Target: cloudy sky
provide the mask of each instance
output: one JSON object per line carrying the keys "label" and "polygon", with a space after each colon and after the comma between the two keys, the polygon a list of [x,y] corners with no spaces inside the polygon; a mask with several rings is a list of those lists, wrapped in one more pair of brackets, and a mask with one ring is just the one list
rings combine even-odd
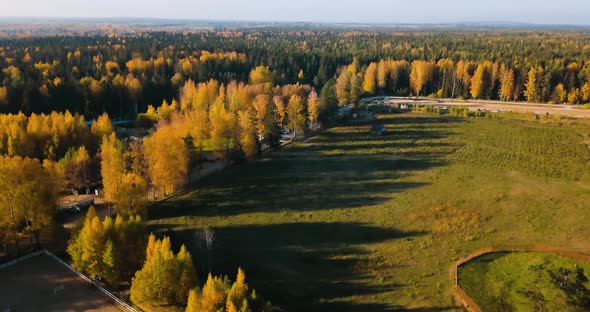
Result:
{"label": "cloudy sky", "polygon": [[0,16],[41,17],[147,17],[197,19],[277,21],[351,22],[400,23],[418,23],[498,21],[523,22],[550,24],[589,24],[590,0],[493,0],[489,1],[465,0],[303,0],[24,0],[2,0],[3,4]]}

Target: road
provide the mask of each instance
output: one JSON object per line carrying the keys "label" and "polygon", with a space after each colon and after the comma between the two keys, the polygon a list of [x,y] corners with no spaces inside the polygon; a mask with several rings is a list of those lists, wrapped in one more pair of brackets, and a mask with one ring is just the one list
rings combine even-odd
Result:
{"label": "road", "polygon": [[[72,195],[60,199],[60,203],[68,202],[72,202],[77,203],[87,201],[88,197],[94,199],[94,206],[97,214],[101,220],[105,218],[109,213],[109,210],[104,203],[104,200],[100,197],[96,197],[92,195],[82,195],[76,196]],[[76,225],[78,221],[86,216],[86,212],[88,211],[88,207],[83,207],[80,212],[73,211],[70,213],[62,213],[60,216],[60,220],[62,224],[65,229],[72,229]]]}
{"label": "road", "polygon": [[523,113],[533,113],[541,115],[549,114],[552,115],[558,114],[562,116],[581,118],[590,118],[590,110],[577,109],[570,105],[515,102],[486,101],[484,100],[465,100],[439,99],[399,97],[374,97],[362,99],[363,103],[380,98],[384,104],[411,104],[443,106],[462,106],[474,111],[481,110],[485,110],[494,112],[501,111],[503,112],[508,111]]}

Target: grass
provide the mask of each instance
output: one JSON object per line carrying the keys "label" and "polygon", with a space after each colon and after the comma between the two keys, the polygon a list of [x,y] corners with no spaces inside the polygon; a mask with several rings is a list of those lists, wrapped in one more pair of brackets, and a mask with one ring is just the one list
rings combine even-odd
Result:
{"label": "grass", "polygon": [[187,244],[201,270],[207,271],[207,252],[198,239],[200,229],[206,226],[215,228],[217,236],[213,253],[212,269],[215,274],[234,274],[238,265],[244,267],[251,285],[277,305],[289,311],[381,311],[391,309],[403,309],[413,311],[445,311],[458,309],[450,298],[449,266],[458,258],[474,250],[494,244],[524,244],[539,243],[571,249],[590,250],[590,213],[585,204],[590,202],[589,149],[590,126],[584,122],[565,123],[502,119],[445,117],[414,113],[398,115],[383,115],[374,123],[385,124],[389,134],[376,138],[368,134],[369,124],[350,124],[330,129],[303,143],[298,143],[243,165],[235,166],[209,177],[183,194],[150,208],[151,230],[172,236],[174,242]]}
{"label": "grass", "polygon": [[586,297],[590,298],[587,289],[590,285],[587,280],[590,275],[590,264],[571,259],[548,254],[538,253],[518,252],[520,253],[495,253],[485,255],[467,263],[459,271],[459,279],[462,287],[478,304],[483,311],[582,311],[588,308],[576,307],[572,304],[572,299],[564,289],[568,283],[573,285],[575,278],[575,274],[569,275],[567,280],[561,279],[556,283],[554,277],[561,267],[575,273],[578,268],[582,268],[585,277]]}

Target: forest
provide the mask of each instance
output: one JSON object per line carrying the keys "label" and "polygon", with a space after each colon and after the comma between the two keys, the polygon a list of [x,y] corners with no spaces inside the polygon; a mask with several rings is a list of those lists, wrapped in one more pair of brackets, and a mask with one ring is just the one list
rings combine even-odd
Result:
{"label": "forest", "polygon": [[[165,211],[157,210],[160,200],[184,190],[199,188],[191,179],[211,158],[225,165],[247,163],[242,170],[262,165],[257,156],[281,146],[281,140],[295,141],[293,150],[305,149],[307,142],[296,142],[322,127],[328,128],[307,153],[317,158],[349,153],[345,146],[322,152],[329,144],[340,144],[324,138],[341,135],[342,142],[366,140],[361,147],[376,145],[367,155],[390,155],[391,136],[381,140],[365,139],[365,124],[339,123],[334,113],[342,106],[357,106],[363,97],[386,95],[580,105],[584,109],[590,101],[590,33],[557,31],[466,31],[418,30],[414,31],[370,30],[244,28],[172,32],[157,31],[101,35],[0,38],[0,189],[0,240],[4,254],[20,255],[23,240],[37,246],[56,238],[58,223],[57,200],[68,193],[99,188],[105,207],[115,207],[117,215],[100,218],[92,207],[68,235],[66,252],[74,268],[90,276],[98,276],[109,288],[126,292],[128,301],[147,310],[161,306],[190,311],[270,311],[273,306],[245,283],[245,273],[235,260],[230,266],[238,271],[234,280],[194,266],[205,259],[193,259],[195,247],[161,232],[150,234],[162,215],[170,214],[173,223],[182,204]],[[388,126],[400,128],[406,123],[419,129],[456,123],[454,131],[472,131],[458,121],[474,117],[474,124],[494,128],[503,115],[473,115],[465,108],[452,108],[449,113],[428,106],[397,118],[379,116]],[[305,179],[331,167],[332,175],[355,173],[351,186],[357,185],[358,172],[364,172],[363,160],[339,163],[334,156],[328,167],[323,163],[308,171],[309,162],[300,162]],[[569,159],[568,153],[582,156],[587,152],[583,144],[571,143],[572,153],[558,145],[566,140],[546,140],[554,145],[555,161]],[[256,187],[251,181],[234,179],[247,185],[240,189],[244,197],[258,198]],[[584,159],[576,155],[579,166],[549,165],[582,174]],[[273,169],[271,175],[294,174],[291,162]],[[392,167],[413,172],[412,160],[398,159]],[[453,147],[456,142],[434,142],[427,146],[435,150]],[[380,173],[387,160],[374,159],[368,164]],[[214,234],[207,226],[202,232],[206,244],[212,243]],[[404,141],[423,130],[401,130]],[[196,228],[196,217],[187,215],[184,226]],[[459,155],[466,150],[457,146],[449,155]],[[445,139],[446,131],[442,131],[430,139]],[[424,137],[418,137],[405,147],[411,148]],[[534,121],[549,124],[549,117]],[[263,170],[240,179],[267,173]],[[545,163],[539,160],[533,173]],[[486,140],[496,138],[492,130]],[[203,194],[211,192],[204,183]],[[193,208],[203,204],[189,201]],[[432,151],[416,152],[419,157]],[[558,117],[550,125],[563,122]],[[527,133],[527,140],[536,136]]]}
{"label": "forest", "polygon": [[590,53],[590,34],[582,32],[549,31],[545,32],[439,31],[396,32],[392,31],[351,31],[328,29],[283,30],[262,29],[207,30],[183,33],[141,32],[131,35],[85,36],[62,36],[0,40],[0,110],[5,113],[47,113],[67,110],[93,119],[104,112],[117,119],[134,119],[137,113],[145,112],[150,104],[156,106],[177,96],[179,87],[190,79],[196,83],[217,80],[223,83],[234,81],[248,82],[250,70],[257,66],[268,66],[273,73],[272,82],[278,84],[308,84],[319,90],[339,76],[345,66],[355,63],[354,73],[341,80],[353,80],[360,94],[421,95],[428,96],[578,104],[590,102],[590,66],[587,60]]}

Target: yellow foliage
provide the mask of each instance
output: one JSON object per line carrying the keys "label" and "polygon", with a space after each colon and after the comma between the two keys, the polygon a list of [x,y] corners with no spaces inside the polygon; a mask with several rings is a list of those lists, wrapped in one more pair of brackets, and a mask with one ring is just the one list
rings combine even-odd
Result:
{"label": "yellow foliage", "polygon": [[115,202],[118,214],[125,216],[145,215],[145,211],[142,209],[145,207],[147,192],[147,183],[142,177],[134,173],[127,173],[122,176],[119,187],[114,195],[113,201]]}
{"label": "yellow foliage", "polygon": [[0,195],[0,233],[7,244],[17,240],[17,232],[29,233],[38,231],[52,224],[59,187],[59,173],[53,162],[45,162],[44,166],[36,159],[5,156],[0,156],[0,187],[2,191]]}
{"label": "yellow foliage", "polygon": [[203,311],[214,312],[218,311],[223,308],[226,304],[227,293],[226,291],[227,287],[227,283],[219,277],[213,277],[210,273],[202,290],[201,305]]}
{"label": "yellow foliage", "polygon": [[538,101],[538,96],[537,75],[537,71],[534,67],[529,71],[528,75],[528,79],[526,84],[525,85],[525,89],[524,94],[528,102],[534,102]]}
{"label": "yellow foliage", "polygon": [[97,138],[102,139],[103,136],[108,136],[112,134],[114,130],[113,131],[113,126],[109,117],[107,113],[105,113],[101,115],[92,123],[91,130],[92,134],[96,136]]}
{"label": "yellow foliage", "polygon": [[143,91],[143,86],[140,80],[133,75],[132,74],[128,74],[125,79],[125,87],[126,87],[129,94],[134,100],[138,100],[140,98]]}
{"label": "yellow foliage", "polygon": [[117,200],[119,196],[119,191],[125,171],[125,163],[123,155],[123,147],[121,143],[112,132],[110,136],[104,135],[103,137],[100,154],[101,158],[101,174],[103,181],[105,199],[110,202]]}
{"label": "yellow foliage", "polygon": [[301,69],[298,74],[297,76],[298,80],[303,80],[305,76],[304,73],[305,72]]}
{"label": "yellow foliage", "polygon": [[248,111],[240,111],[238,119],[239,119],[240,130],[240,145],[247,158],[253,157],[258,152],[258,148],[256,134],[256,129],[252,114]]}
{"label": "yellow foliage", "polygon": [[374,94],[376,90],[377,79],[378,67],[376,63],[372,62],[367,68],[365,73],[363,87],[363,91],[370,94]]}
{"label": "yellow foliage", "polygon": [[308,99],[308,116],[309,122],[313,124],[313,123],[317,122],[319,115],[319,109],[320,103],[319,98],[316,92],[312,91],[309,96]]}
{"label": "yellow foliage", "polygon": [[163,126],[156,130],[152,136],[144,139],[144,150],[145,156],[148,166],[148,173],[154,186],[155,186],[165,193],[173,192],[185,181],[188,171],[188,154],[182,134],[178,129],[172,126]]}
{"label": "yellow foliage", "polygon": [[111,75],[115,73],[115,71],[120,71],[120,68],[118,63],[113,61],[107,61],[105,64],[105,68],[108,74],[112,74]]}
{"label": "yellow foliage", "polygon": [[7,88],[5,87],[0,87],[0,105],[4,105],[8,103],[8,95]]}
{"label": "yellow foliage", "polygon": [[424,86],[431,81],[433,76],[435,65],[433,62],[423,61],[414,61],[411,66],[410,81],[410,85],[415,93],[415,95],[419,95]]}
{"label": "yellow foliage", "polygon": [[259,66],[257,67],[251,71],[250,76],[250,80],[252,84],[269,83],[273,84],[274,80],[274,73],[271,71],[269,67],[263,66]]}

